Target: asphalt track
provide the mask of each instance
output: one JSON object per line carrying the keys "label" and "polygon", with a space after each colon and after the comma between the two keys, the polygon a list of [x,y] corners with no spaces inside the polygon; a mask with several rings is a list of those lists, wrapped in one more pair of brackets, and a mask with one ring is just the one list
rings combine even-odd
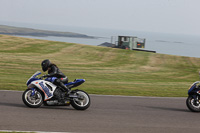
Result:
{"label": "asphalt track", "polygon": [[0,91],[0,130],[30,131],[34,131],[65,132],[86,132],[97,133],[95,132],[104,133],[112,133],[116,132],[123,133],[177,133],[200,132],[200,113],[194,113],[189,111],[186,106],[185,103],[186,98],[164,98],[142,97],[134,97],[112,96],[105,96],[91,95],[92,104],[88,110],[82,111],[78,111],[74,109],[70,106],[51,106],[49,107],[43,106],[40,108],[35,109],[26,107],[23,103],[21,99],[22,92],[4,91]]}

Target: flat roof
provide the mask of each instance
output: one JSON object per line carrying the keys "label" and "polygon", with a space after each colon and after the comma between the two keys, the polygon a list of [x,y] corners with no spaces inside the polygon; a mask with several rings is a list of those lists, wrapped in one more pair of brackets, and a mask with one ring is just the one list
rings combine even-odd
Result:
{"label": "flat roof", "polygon": [[138,38],[136,36],[117,36],[120,37],[131,37]]}

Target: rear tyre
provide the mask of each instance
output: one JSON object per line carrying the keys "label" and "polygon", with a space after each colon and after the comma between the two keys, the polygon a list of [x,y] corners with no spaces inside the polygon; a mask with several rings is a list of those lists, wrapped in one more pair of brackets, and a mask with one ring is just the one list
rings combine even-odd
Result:
{"label": "rear tyre", "polygon": [[25,105],[32,108],[36,108],[40,107],[43,103],[43,96],[41,91],[35,90],[35,93],[32,97],[32,90],[31,89],[27,89],[26,92],[25,90],[22,96],[22,99]]}
{"label": "rear tyre", "polygon": [[89,107],[91,102],[90,97],[87,93],[81,90],[77,90],[79,91],[75,91],[77,92],[73,94],[76,95],[80,98],[74,98],[71,100],[71,104],[75,109],[80,110],[85,110]]}
{"label": "rear tyre", "polygon": [[186,104],[189,110],[191,110],[193,112],[200,112],[200,105],[199,101],[196,101],[193,96],[188,96],[187,101],[186,99]]}

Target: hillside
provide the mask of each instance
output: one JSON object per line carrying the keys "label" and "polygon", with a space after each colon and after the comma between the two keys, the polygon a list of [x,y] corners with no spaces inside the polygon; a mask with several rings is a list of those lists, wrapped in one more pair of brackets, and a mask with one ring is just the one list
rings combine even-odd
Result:
{"label": "hillside", "polygon": [[68,37],[85,38],[94,38],[96,37],[86,35],[84,34],[75,33],[71,32],[61,32],[55,31],[41,30],[28,28],[18,27],[8,26],[4,25],[0,25],[0,34],[13,35],[31,36],[51,36],[64,37]]}
{"label": "hillside", "polygon": [[83,78],[87,81],[79,87],[92,94],[105,94],[141,96],[167,96],[171,97],[187,96],[187,92],[188,88],[194,81],[198,80],[198,72],[200,64],[200,58],[196,58],[176,56],[153,53],[108,48],[104,47],[92,46],[68,43],[24,38],[5,35],[0,35],[0,79],[0,90],[26,90],[26,82],[29,77],[38,70],[41,71],[41,61],[44,59],[49,59],[57,65],[68,77],[71,82],[76,78]]}

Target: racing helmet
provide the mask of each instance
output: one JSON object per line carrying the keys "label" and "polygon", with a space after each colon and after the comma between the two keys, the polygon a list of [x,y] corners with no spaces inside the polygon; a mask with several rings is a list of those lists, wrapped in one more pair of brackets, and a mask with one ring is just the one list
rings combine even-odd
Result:
{"label": "racing helmet", "polygon": [[44,72],[47,71],[48,68],[51,64],[50,60],[48,59],[44,60],[43,60],[41,64],[42,68],[42,69]]}

